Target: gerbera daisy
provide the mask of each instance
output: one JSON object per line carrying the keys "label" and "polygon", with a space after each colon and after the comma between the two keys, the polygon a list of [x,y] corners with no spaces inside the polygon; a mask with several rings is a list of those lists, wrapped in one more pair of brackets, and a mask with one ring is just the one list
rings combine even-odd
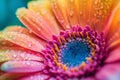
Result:
{"label": "gerbera daisy", "polygon": [[0,63],[1,69],[0,67],[1,73],[0,80],[120,80],[120,0],[41,0],[37,1],[33,1],[28,3],[28,8],[19,8],[16,13],[19,20],[28,28],[24,28],[19,26],[10,26],[6,28],[0,32],[0,59],[1,65]]}

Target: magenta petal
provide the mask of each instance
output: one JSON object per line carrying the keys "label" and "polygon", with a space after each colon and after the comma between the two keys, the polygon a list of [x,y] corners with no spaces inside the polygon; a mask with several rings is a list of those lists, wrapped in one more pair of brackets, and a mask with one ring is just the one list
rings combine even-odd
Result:
{"label": "magenta petal", "polygon": [[9,61],[4,63],[3,63],[1,67],[1,70],[7,72],[34,72],[43,70],[45,66],[44,65],[43,63],[35,61]]}
{"label": "magenta petal", "polygon": [[107,63],[111,62],[118,61],[120,60],[120,46],[114,49],[115,50],[110,51],[109,55],[105,62]]}
{"label": "magenta petal", "polygon": [[120,63],[116,63],[114,64],[109,64],[104,66],[96,75],[97,80],[120,80]]}
{"label": "magenta petal", "polygon": [[17,80],[46,80],[49,76],[45,74],[39,73],[31,75],[30,76],[24,77],[20,79]]}

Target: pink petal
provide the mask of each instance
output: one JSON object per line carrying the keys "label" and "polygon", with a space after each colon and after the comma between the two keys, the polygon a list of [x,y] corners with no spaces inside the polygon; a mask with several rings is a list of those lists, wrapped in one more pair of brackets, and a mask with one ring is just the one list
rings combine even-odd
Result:
{"label": "pink petal", "polygon": [[112,64],[108,64],[104,66],[103,67],[100,71],[96,73],[96,76],[97,80],[120,80],[120,63],[116,63]]}
{"label": "pink petal", "polygon": [[8,48],[8,49],[3,48],[5,49],[0,49],[0,62],[2,62],[10,60],[19,60],[17,61],[24,60],[30,60],[43,61],[43,58],[40,54],[40,53],[35,52],[37,53],[27,50],[16,49],[12,49]]}
{"label": "pink petal", "polygon": [[23,78],[17,80],[46,80],[49,76],[45,74],[39,73],[35,74],[33,74],[27,77],[23,77]]}
{"label": "pink petal", "polygon": [[31,74],[29,73],[5,73],[1,75],[0,76],[0,80],[16,80],[20,77],[26,76]]}
{"label": "pink petal", "polygon": [[7,72],[35,72],[43,70],[45,66],[44,65],[43,63],[35,61],[10,61],[3,63],[1,66],[1,70]]}
{"label": "pink petal", "polygon": [[108,57],[105,62],[108,63],[116,61],[119,61],[120,59],[120,46],[116,47],[112,49],[114,50],[108,51],[110,52]]}

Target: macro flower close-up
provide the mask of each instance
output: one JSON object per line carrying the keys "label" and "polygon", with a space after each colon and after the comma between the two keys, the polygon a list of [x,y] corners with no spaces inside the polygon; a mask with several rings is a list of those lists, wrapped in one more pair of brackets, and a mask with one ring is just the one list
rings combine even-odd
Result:
{"label": "macro flower close-up", "polygon": [[18,26],[20,25],[11,26],[11,25],[0,31],[0,80],[120,80],[120,0],[35,0],[29,2],[26,8],[24,7],[17,9],[16,14],[17,18],[27,27]]}

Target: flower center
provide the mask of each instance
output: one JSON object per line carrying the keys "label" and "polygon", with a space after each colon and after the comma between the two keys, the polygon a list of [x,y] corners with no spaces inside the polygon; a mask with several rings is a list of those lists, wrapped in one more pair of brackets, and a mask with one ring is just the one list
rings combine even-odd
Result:
{"label": "flower center", "polygon": [[79,77],[83,75],[85,76],[95,72],[100,67],[102,59],[103,59],[105,51],[104,49],[105,47],[105,42],[102,34],[100,34],[97,32],[93,30],[92,30],[88,27],[81,28],[80,26],[76,26],[78,27],[73,27],[72,30],[68,30],[63,32],[60,32],[60,35],[56,36],[53,36],[53,40],[48,42],[50,43],[49,44],[44,52],[45,54],[46,62],[44,63],[50,67],[50,71],[53,73],[61,72],[68,76],[71,75]]}
{"label": "flower center", "polygon": [[78,66],[84,61],[85,62],[86,61],[86,57],[89,57],[89,55],[91,51],[90,52],[90,47],[87,47],[90,45],[86,44],[89,42],[85,40],[84,40],[77,38],[79,39],[73,39],[69,41],[62,46],[61,46],[59,54],[58,52],[60,59],[59,57],[59,62],[64,63],[62,64],[66,64],[66,66],[70,67],[74,67]]}

